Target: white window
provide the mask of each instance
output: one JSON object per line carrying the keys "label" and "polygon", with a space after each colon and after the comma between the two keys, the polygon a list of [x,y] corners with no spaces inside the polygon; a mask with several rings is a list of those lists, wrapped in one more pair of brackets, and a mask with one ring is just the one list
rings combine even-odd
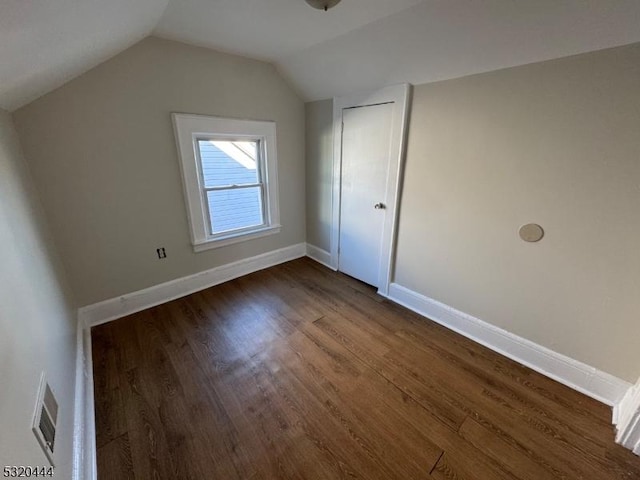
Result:
{"label": "white window", "polygon": [[185,194],[188,209],[192,242],[196,251],[200,251],[279,232],[280,228],[279,220],[276,147],[276,131],[274,122],[231,119],[187,114],[172,114],[182,170]]}

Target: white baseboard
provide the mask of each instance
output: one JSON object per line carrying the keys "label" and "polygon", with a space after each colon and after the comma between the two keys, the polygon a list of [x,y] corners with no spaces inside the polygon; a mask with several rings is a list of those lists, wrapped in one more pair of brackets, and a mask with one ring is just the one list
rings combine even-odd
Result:
{"label": "white baseboard", "polygon": [[78,321],[77,338],[76,373],[74,421],[73,464],[72,476],[73,480],[97,480],[97,475],[95,424],[95,412],[93,388],[93,374],[90,329],[85,327],[83,322]]}
{"label": "white baseboard", "polygon": [[302,243],[238,261],[132,293],[84,307],[78,309],[78,321],[74,425],[74,441],[73,480],[97,480],[97,474],[93,372],[91,342],[91,327],[167,302],[256,271],[304,256],[306,252],[306,244]]}
{"label": "white baseboard", "polygon": [[331,264],[331,254],[328,252],[313,245],[306,243],[306,255],[317,262],[332,270],[337,271]]}
{"label": "white baseboard", "polygon": [[623,398],[614,408],[614,422],[617,427],[616,438],[616,442],[633,451],[636,455],[640,455],[640,379],[635,386],[631,387]]}
{"label": "white baseboard", "polygon": [[153,307],[239,277],[282,263],[305,256],[306,252],[306,243],[301,243],[295,245],[217,267],[201,272],[94,304],[82,307],[78,311],[79,319],[89,328],[104,323]]}
{"label": "white baseboard", "polygon": [[[76,379],[74,425],[74,480],[93,480],[97,479],[93,385],[93,375],[90,328],[190,294],[253,272],[307,255],[330,269],[330,253],[312,245],[302,243],[235,262],[115,298],[80,308],[78,312],[79,323],[76,368]],[[392,282],[388,298],[487,347],[589,396],[614,407],[614,421],[618,426],[617,441],[640,455],[640,382],[635,388],[625,381],[513,334]]]}
{"label": "white baseboard", "polygon": [[630,388],[631,384],[614,376],[518,336],[397,284],[391,283],[388,298],[426,317],[538,372],[610,406],[616,405]]}

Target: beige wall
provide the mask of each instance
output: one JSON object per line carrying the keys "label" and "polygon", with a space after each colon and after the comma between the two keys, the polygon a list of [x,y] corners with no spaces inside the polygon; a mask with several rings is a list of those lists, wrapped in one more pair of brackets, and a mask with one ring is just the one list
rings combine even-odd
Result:
{"label": "beige wall", "polygon": [[[396,280],[399,284],[633,383],[640,374],[640,193],[640,44],[614,49],[418,87],[414,92],[400,220]],[[517,233],[520,225],[535,221],[546,229],[546,237],[538,244],[523,243]]]}
{"label": "beige wall", "polygon": [[43,218],[42,209],[25,164],[17,136],[8,113],[0,110],[0,386],[0,424],[4,430],[0,438],[0,466],[11,465],[47,465],[47,460],[31,430],[31,426],[40,376],[44,369],[60,406],[55,454],[57,478],[71,478],[75,372],[75,308],[66,289],[61,266],[57,260]]}
{"label": "beige wall", "polygon": [[[528,339],[634,383],[640,375],[640,327],[640,133],[640,43],[578,56],[414,87],[403,192],[401,200],[395,282]],[[320,218],[330,210],[330,191],[324,176],[332,160],[322,135],[331,119],[330,101],[307,103],[307,240],[329,251],[330,226]],[[518,238],[518,227],[529,222],[541,223],[547,234],[539,244],[528,244]]]}
{"label": "beige wall", "polygon": [[[14,113],[16,125],[75,292],[81,306],[131,292],[237,260],[305,241],[304,179],[304,104],[269,64],[157,38],[148,38],[96,68]],[[282,229],[280,234],[195,254],[191,247],[178,160],[170,116],[171,111],[274,121],[277,125],[280,206]],[[159,261],[155,255],[157,247],[165,247],[168,257]]]}
{"label": "beige wall", "polygon": [[333,100],[329,99],[305,104],[306,120],[306,194],[307,242],[329,253],[330,247],[332,187],[333,131]]}

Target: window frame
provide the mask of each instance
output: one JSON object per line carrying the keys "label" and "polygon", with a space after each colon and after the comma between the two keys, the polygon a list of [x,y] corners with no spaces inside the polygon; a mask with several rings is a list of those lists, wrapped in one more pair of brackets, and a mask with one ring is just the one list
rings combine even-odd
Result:
{"label": "window frame", "polygon": [[[203,207],[205,211],[205,217],[207,234],[213,239],[223,237],[232,233],[241,234],[246,231],[249,232],[262,228],[268,225],[268,215],[265,198],[267,194],[267,184],[264,178],[264,171],[266,167],[264,159],[266,155],[264,138],[252,136],[243,136],[235,135],[231,137],[224,135],[208,135],[206,136],[194,136],[194,149],[196,157]],[[202,152],[198,145],[200,141],[214,141],[237,142],[257,142],[256,157],[257,170],[256,174],[257,180],[255,183],[243,184],[227,184],[223,186],[207,187],[205,181],[204,167],[201,156]],[[253,188],[260,187],[261,209],[261,214],[263,221],[261,224],[224,231],[217,233],[213,232],[213,226],[211,220],[210,204],[208,196],[208,192],[217,191],[223,191],[247,188]]]}
{"label": "window frame", "polygon": [[[181,170],[185,198],[190,228],[191,242],[196,252],[262,237],[280,232],[277,171],[276,128],[275,122],[237,119],[193,114],[172,113],[172,117]],[[262,185],[262,209],[264,224],[232,230],[213,234],[209,212],[207,190],[205,186],[198,141],[212,139],[224,141],[258,141],[258,180]]]}

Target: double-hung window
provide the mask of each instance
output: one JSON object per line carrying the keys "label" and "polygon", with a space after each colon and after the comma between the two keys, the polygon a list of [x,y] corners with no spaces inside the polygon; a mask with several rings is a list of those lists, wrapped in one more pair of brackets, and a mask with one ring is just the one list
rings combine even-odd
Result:
{"label": "double-hung window", "polygon": [[279,224],[275,122],[244,120],[184,114],[172,114],[182,170],[184,187],[191,229],[192,242],[196,251],[213,248],[278,232],[280,228]]}

